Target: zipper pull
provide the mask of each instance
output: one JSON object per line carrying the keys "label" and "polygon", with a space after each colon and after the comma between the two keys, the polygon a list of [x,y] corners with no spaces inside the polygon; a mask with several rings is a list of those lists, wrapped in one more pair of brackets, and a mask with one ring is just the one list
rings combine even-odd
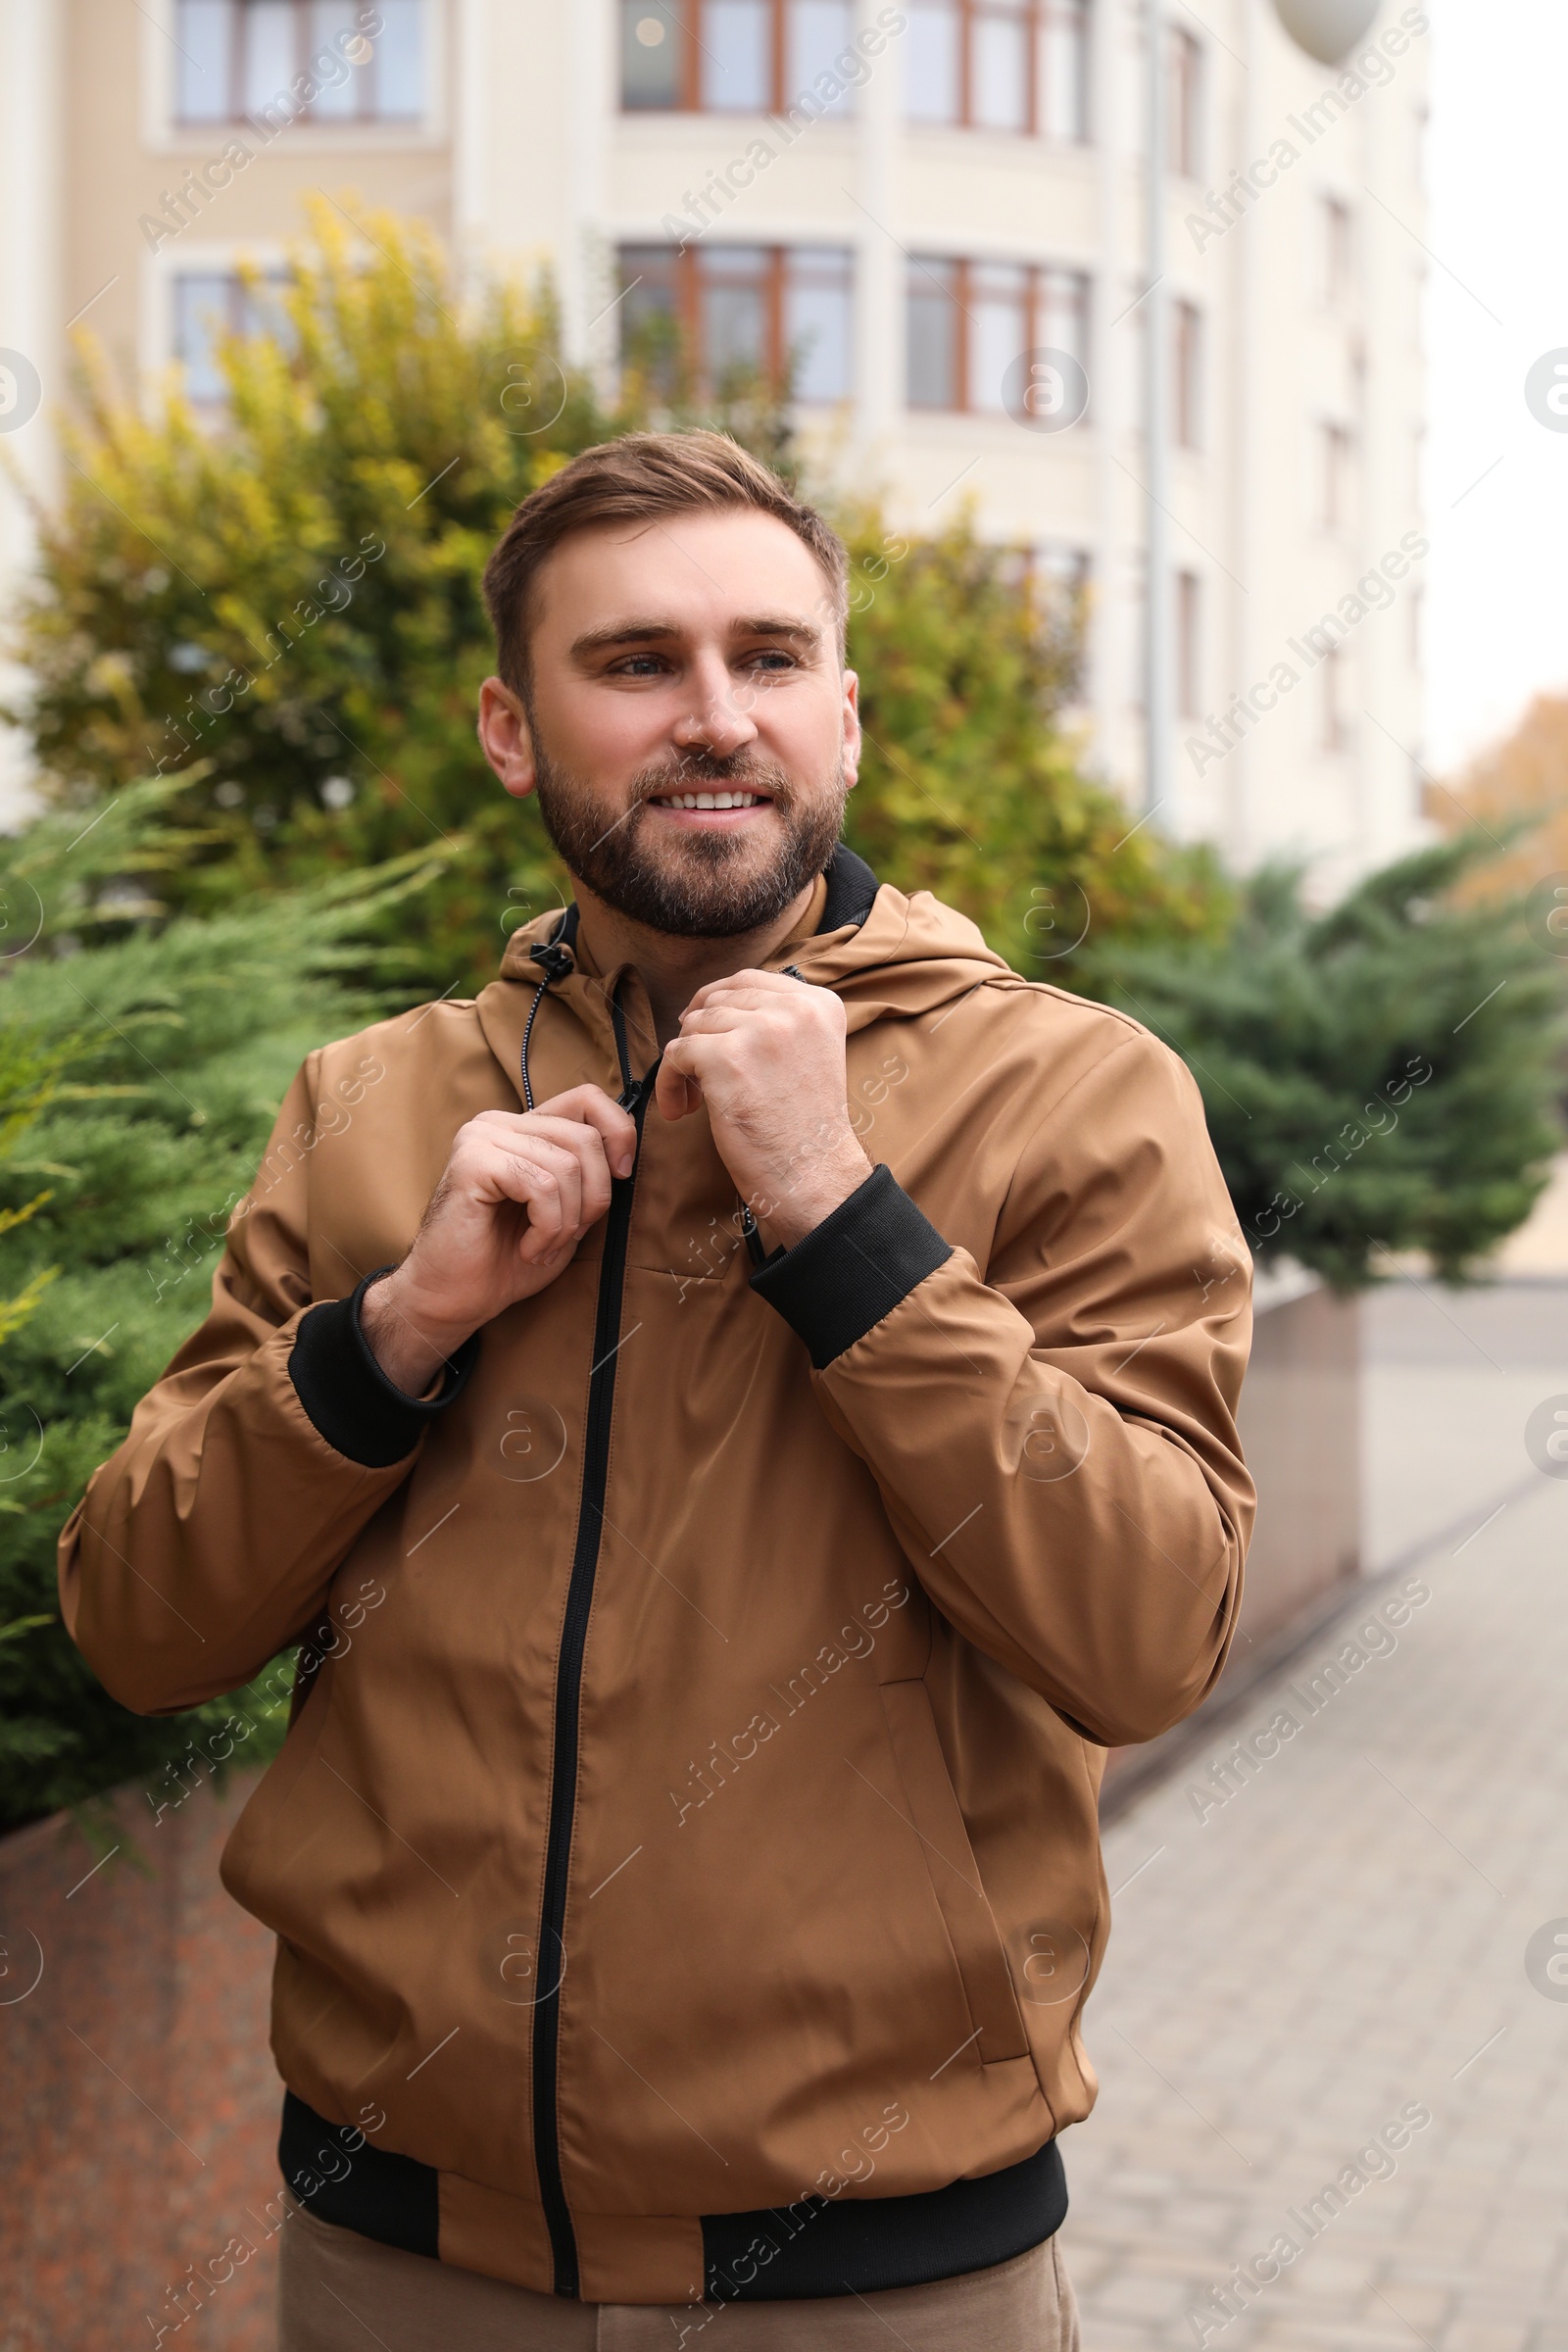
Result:
{"label": "zipper pull", "polygon": [[617,1099],[619,1106],[631,1112],[641,1130],[642,1114],[653,1095],[661,1060],[656,1060],[640,1079],[629,1079]]}

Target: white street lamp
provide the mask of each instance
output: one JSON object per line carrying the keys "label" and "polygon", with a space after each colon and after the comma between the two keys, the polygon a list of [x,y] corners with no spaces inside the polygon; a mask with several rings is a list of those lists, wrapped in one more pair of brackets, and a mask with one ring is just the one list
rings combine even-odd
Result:
{"label": "white street lamp", "polygon": [[1274,0],[1276,12],[1286,31],[1304,52],[1323,64],[1338,64],[1362,39],[1378,13],[1379,0]]}

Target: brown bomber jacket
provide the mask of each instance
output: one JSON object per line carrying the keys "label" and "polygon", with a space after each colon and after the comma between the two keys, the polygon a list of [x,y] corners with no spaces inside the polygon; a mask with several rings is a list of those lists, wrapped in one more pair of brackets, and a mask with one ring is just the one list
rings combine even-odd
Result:
{"label": "brown bomber jacket", "polygon": [[1108,1934],[1096,1807],[1104,1748],[1161,1733],[1212,1687],[1235,1624],[1252,1498],[1234,1425],[1249,1334],[1249,1260],[1185,1066],[1130,1018],[1011,973],[967,921],[923,893],[907,899],[840,850],[800,934],[772,957],[846,1003],[850,1102],[876,1174],[805,1241],[757,1268],[705,1117],[645,1119],[637,1167],[559,1280],[470,1340],[435,1398],[412,1402],[383,1380],[358,1327],[358,1291],[406,1252],[460,1125],[592,1079],[643,1108],[655,1046],[637,976],[589,970],[558,914],[520,931],[478,1000],[432,1004],[309,1056],[215,1275],[213,1310],[143,1403],[61,1539],[65,1621],[109,1691],[138,1712],[177,1711],[240,1686],[306,1635],[287,1740],[228,1838],[223,1883],[277,1937],[271,2042],[285,2084],[284,2170],[326,2218],[532,2289],[626,2303],[841,2292],[980,2268],[1047,2235],[1065,2208],[1054,2137],[1095,2096],[1078,2022]]}

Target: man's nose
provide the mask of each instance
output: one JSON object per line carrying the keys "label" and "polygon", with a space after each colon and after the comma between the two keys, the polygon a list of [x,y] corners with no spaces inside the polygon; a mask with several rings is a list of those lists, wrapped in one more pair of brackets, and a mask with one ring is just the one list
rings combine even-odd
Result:
{"label": "man's nose", "polygon": [[751,697],[737,692],[737,684],[725,662],[716,659],[699,663],[693,670],[691,705],[674,725],[673,740],[682,751],[705,748],[718,758],[727,757],[756,739],[759,731],[746,706]]}

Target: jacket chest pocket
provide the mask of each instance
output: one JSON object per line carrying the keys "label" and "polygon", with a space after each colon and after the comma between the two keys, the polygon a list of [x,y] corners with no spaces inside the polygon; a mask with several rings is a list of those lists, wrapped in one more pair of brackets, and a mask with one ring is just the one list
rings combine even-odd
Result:
{"label": "jacket chest pocket", "polygon": [[881,1686],[880,1695],[911,1823],[918,1834],[932,1887],[946,1926],[977,2035],[980,2060],[986,2064],[1027,2055],[1028,2041],[1000,1932],[984,1889],[941,1746],[925,1682],[910,1680]]}

